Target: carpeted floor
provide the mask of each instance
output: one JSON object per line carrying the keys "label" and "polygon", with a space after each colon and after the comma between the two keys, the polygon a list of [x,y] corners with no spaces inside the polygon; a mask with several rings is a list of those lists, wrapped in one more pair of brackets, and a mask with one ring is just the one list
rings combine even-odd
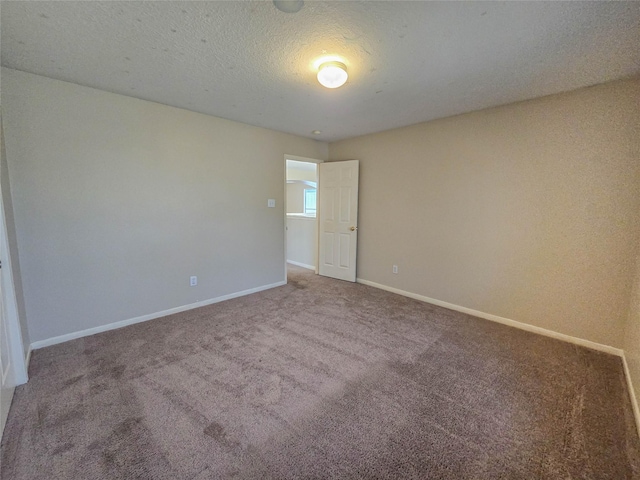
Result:
{"label": "carpeted floor", "polygon": [[292,266],[287,286],[36,351],[31,359],[30,383],[17,389],[1,448],[2,479],[260,479],[344,478],[349,479],[640,479],[640,442],[636,432],[620,359],[364,286],[319,277]]}

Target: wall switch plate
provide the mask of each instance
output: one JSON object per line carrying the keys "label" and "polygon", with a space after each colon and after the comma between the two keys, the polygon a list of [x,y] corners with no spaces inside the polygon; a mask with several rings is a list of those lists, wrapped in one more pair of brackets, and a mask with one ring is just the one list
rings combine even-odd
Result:
{"label": "wall switch plate", "polygon": [[271,208],[275,208],[276,204],[276,200],[274,199],[268,199],[268,207]]}
{"label": "wall switch plate", "polygon": [[190,286],[197,286],[197,276],[191,276],[190,279]]}
{"label": "wall switch plate", "polygon": [[399,273],[398,272],[398,267],[397,265],[393,265],[392,269],[392,273],[395,274]]}

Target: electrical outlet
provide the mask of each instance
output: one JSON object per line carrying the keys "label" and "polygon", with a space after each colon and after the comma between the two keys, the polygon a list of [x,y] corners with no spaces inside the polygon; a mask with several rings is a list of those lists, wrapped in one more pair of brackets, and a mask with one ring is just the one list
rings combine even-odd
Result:
{"label": "electrical outlet", "polygon": [[190,279],[190,286],[197,286],[197,276],[191,276]]}
{"label": "electrical outlet", "polygon": [[393,265],[392,269],[392,273],[394,274],[398,274],[398,267],[397,265]]}
{"label": "electrical outlet", "polygon": [[268,207],[271,208],[275,208],[276,204],[276,200],[274,199],[268,199]]}

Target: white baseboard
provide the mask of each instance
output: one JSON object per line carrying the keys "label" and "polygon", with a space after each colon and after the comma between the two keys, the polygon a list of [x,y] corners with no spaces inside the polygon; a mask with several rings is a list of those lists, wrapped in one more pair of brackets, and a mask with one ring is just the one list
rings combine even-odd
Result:
{"label": "white baseboard", "polygon": [[307,269],[314,270],[315,272],[316,268],[315,266],[302,263],[293,261],[291,260],[287,260],[287,263]]}
{"label": "white baseboard", "polygon": [[589,348],[622,357],[623,355],[623,350],[618,348],[575,337],[532,325],[491,314],[479,311],[434,299],[421,295],[405,291],[359,278],[355,279],[359,283],[377,288],[452,310],[524,330]]}
{"label": "white baseboard", "polygon": [[285,280],[275,283],[257,287],[226,295],[194,303],[158,312],[91,328],[31,343],[30,351],[50,346],[71,340],[88,336],[103,332],[120,328],[173,314],[178,313],[224,301],[281,286],[286,284]]}
{"label": "white baseboard", "polygon": [[623,352],[622,358],[626,379],[631,401],[637,428],[639,437],[640,435],[640,409],[636,395],[633,386],[629,369],[626,357]]}

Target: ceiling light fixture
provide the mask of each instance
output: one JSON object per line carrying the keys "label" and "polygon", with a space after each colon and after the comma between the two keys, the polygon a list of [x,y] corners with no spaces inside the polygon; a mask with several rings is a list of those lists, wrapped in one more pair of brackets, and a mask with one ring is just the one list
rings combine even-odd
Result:
{"label": "ceiling light fixture", "polygon": [[314,135],[320,135],[322,132],[319,130],[313,130],[311,133]]}
{"label": "ceiling light fixture", "polygon": [[347,80],[348,76],[346,66],[344,63],[336,61],[330,61],[323,63],[319,66],[319,70],[317,76],[319,83],[328,88],[337,88],[343,85]]}

